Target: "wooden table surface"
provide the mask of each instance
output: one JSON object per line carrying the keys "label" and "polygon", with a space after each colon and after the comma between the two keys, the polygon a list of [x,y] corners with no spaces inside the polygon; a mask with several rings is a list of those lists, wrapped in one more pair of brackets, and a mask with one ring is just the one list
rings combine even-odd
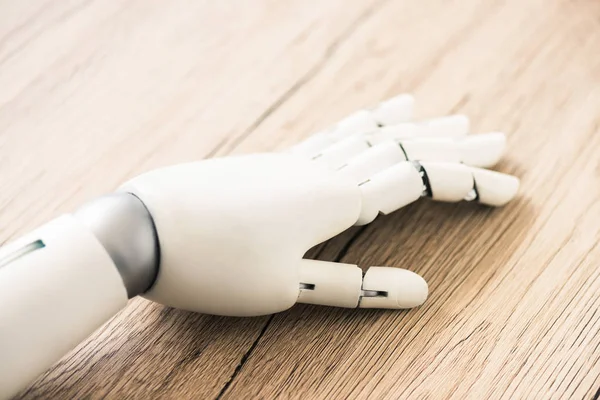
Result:
{"label": "wooden table surface", "polygon": [[600,3],[592,0],[421,1],[331,0],[247,1],[0,1],[0,242],[9,240],[153,167],[216,156],[283,149],[355,110],[405,91],[416,95],[419,118],[459,112],[471,116],[474,132],[501,130],[509,135],[508,155],[497,169],[520,176],[523,185],[519,198],[504,208],[495,210],[471,204],[444,204],[422,201],[360,229],[353,229],[310,252],[309,257],[369,265],[391,265],[416,270],[430,282],[430,298],[424,306],[408,312],[322,308],[302,305],[273,316],[244,319],[214,317],[175,310],[138,299],[24,392],[22,398],[200,399],[475,398],[597,398],[600,385],[600,155]]}

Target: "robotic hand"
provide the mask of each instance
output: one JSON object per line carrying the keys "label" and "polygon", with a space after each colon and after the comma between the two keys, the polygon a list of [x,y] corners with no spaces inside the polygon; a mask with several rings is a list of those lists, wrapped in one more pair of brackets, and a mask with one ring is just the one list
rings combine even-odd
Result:
{"label": "robotic hand", "polygon": [[139,295],[169,306],[210,314],[233,316],[256,316],[284,311],[298,302],[350,308],[410,308],[423,304],[429,292],[426,282],[413,272],[398,268],[370,267],[365,274],[355,265],[302,259],[307,250],[354,225],[362,225],[426,196],[439,201],[472,201],[501,207],[516,195],[520,181],[514,177],[481,168],[495,165],[504,150],[505,135],[494,133],[467,136],[470,122],[463,116],[452,116],[409,124],[414,98],[402,94],[371,109],[360,111],[284,153],[221,158],[154,170],[125,183],[116,193],[94,200],[70,215],[62,216],[0,251],[0,399],[15,394],[126,305],[128,299]]}

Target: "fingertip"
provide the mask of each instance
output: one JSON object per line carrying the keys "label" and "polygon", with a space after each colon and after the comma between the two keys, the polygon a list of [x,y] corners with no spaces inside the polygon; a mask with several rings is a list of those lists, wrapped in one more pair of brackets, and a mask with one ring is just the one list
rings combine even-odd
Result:
{"label": "fingertip", "polygon": [[410,309],[421,305],[426,301],[429,291],[426,281],[419,275],[411,271],[405,269],[385,267],[370,267],[365,274],[363,281],[363,290],[378,292],[385,295],[373,297],[363,297],[360,304],[360,308]]}
{"label": "fingertip", "polygon": [[498,172],[489,170],[474,168],[472,172],[476,185],[480,203],[496,207],[503,206],[515,198],[518,193],[520,185],[520,179],[514,176]]}
{"label": "fingertip", "polygon": [[424,278],[417,274],[411,271],[403,269],[397,269],[398,278],[397,282],[398,286],[397,296],[396,300],[399,308],[406,309],[417,307],[423,304],[428,297],[429,291],[428,285]]}
{"label": "fingertip", "polygon": [[461,159],[463,163],[476,167],[488,168],[493,166],[498,163],[504,152],[506,145],[506,137],[504,133],[498,132],[487,133],[468,136],[464,139],[460,145]]}
{"label": "fingertip", "polygon": [[415,101],[415,98],[409,94],[401,94],[399,95],[384,101],[379,104],[373,111],[374,116],[378,123],[384,126],[396,124],[408,121],[412,118]]}
{"label": "fingertip", "polygon": [[452,137],[457,138],[462,137],[468,134],[470,129],[470,120],[466,115],[460,114],[454,114],[456,115],[451,115],[419,122],[420,128],[419,134],[426,136]]}

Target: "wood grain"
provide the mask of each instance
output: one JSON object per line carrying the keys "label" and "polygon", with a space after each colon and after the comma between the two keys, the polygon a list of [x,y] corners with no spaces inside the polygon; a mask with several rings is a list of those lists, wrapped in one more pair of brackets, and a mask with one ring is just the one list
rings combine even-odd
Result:
{"label": "wood grain", "polygon": [[411,398],[597,398],[600,387],[600,163],[600,3],[585,0],[423,1],[326,0],[260,1],[111,1],[15,2],[1,0],[0,13],[0,244],[153,167],[219,155],[276,150],[290,145],[356,109],[404,91],[416,94],[420,117],[459,112],[471,115],[475,131],[503,130],[509,135],[509,154],[499,169],[522,177],[520,199],[503,209],[493,210],[468,204],[417,203],[361,229],[352,229],[311,251],[310,257],[369,265],[393,265],[416,270],[429,281],[431,296],[425,306],[406,312],[350,310],[301,306],[271,317],[237,319],[206,316],[170,309],[138,299],[21,394],[20,398],[305,398]]}

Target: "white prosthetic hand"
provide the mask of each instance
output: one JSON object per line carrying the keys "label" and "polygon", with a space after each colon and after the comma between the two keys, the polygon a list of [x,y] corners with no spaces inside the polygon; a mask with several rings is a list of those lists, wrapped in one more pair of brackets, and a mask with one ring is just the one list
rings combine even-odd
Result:
{"label": "white prosthetic hand", "polygon": [[131,180],[112,195],[95,200],[73,214],[60,217],[0,251],[0,399],[14,395],[127,304],[127,299],[139,295],[166,305],[204,313],[231,316],[257,316],[284,311],[298,302],[350,308],[410,308],[423,304],[429,292],[426,282],[415,273],[399,268],[371,267],[364,272],[354,265],[303,259],[304,254],[312,247],[353,226],[370,223],[379,213],[388,214],[424,196],[441,201],[473,201],[501,207],[517,194],[518,178],[480,168],[495,165],[506,146],[504,134],[495,133],[466,136],[470,126],[465,116],[453,116],[409,124],[414,99],[404,94],[368,110],[360,111],[284,153],[222,158],[158,169]]}

